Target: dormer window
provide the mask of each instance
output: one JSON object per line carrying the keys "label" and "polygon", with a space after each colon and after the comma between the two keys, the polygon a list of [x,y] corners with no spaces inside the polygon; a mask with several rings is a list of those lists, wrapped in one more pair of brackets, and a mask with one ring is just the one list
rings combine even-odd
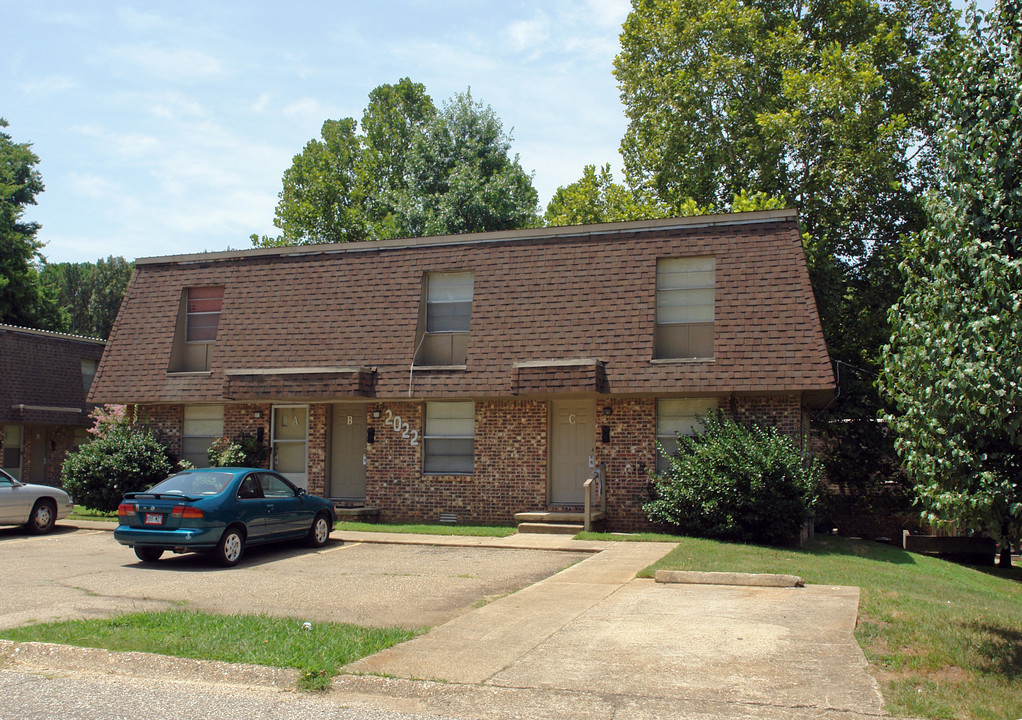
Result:
{"label": "dormer window", "polygon": [[224,295],[224,286],[185,288],[182,292],[169,368],[168,372],[204,372],[209,371],[214,344],[217,336]]}
{"label": "dormer window", "polygon": [[187,288],[187,308],[186,321],[187,325],[186,342],[210,342],[215,341],[222,307],[224,287],[219,287]]}
{"label": "dormer window", "polygon": [[461,366],[465,364],[469,334],[474,282],[474,275],[470,272],[439,272],[427,274],[425,280],[425,311],[423,321],[424,328],[416,357],[416,366]]}
{"label": "dormer window", "polygon": [[84,393],[84,397],[87,398],[97,370],[97,362],[95,359],[81,358],[80,363],[83,386]]}
{"label": "dormer window", "polygon": [[710,359],[714,354],[715,259],[711,257],[661,259],[657,261],[656,284],[656,326],[654,342],[654,358],[695,359]]}

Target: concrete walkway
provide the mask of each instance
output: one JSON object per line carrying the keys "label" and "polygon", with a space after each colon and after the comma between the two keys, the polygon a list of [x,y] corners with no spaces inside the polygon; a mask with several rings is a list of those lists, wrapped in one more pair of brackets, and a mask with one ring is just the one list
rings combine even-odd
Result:
{"label": "concrete walkway", "polygon": [[344,706],[365,706],[462,718],[571,718],[581,720],[648,720],[653,718],[827,720],[883,717],[882,699],[854,637],[858,588],[821,586],[787,588],[653,583],[634,575],[669,551],[673,544],[579,541],[557,535],[515,535],[505,538],[409,535],[342,531],[334,534],[348,543],[386,543],[535,549],[592,553],[584,560],[546,579],[454,619],[413,640],[351,664],[334,681],[330,696]]}
{"label": "concrete walkway", "polygon": [[[677,718],[862,718],[882,716],[882,699],[853,635],[858,603],[858,588],[817,586],[785,588],[671,584],[635,579],[635,573],[668,553],[672,543],[600,543],[601,552],[547,579],[436,628],[428,634],[346,666],[346,673],[370,673],[384,677],[366,678],[343,677],[334,682],[338,691],[386,695],[411,701],[394,709],[448,713],[458,716],[472,708],[472,717],[558,717],[614,719]],[[571,541],[517,535],[513,542],[541,542],[567,550]],[[422,681],[432,681],[425,695]]]}

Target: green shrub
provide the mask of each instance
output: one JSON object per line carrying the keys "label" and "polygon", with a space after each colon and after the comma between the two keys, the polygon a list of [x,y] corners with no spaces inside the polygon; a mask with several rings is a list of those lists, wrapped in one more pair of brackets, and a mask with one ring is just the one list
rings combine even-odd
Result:
{"label": "green shrub", "polygon": [[124,423],[117,423],[104,430],[102,434],[68,454],[62,467],[62,480],[64,487],[77,503],[94,510],[109,512],[116,510],[125,492],[145,490],[168,476],[173,469],[167,450],[150,428]]}
{"label": "green shrub", "polygon": [[821,473],[818,463],[804,461],[794,441],[773,427],[738,423],[719,411],[702,419],[703,431],[694,437],[678,436],[679,449],[662,475],[654,477],[651,500],[643,506],[650,521],[675,526],[683,535],[762,544],[786,544],[794,539],[816,503]]}
{"label": "green shrub", "polygon": [[255,437],[249,434],[241,433],[232,440],[222,437],[215,440],[207,451],[208,460],[211,467],[262,467],[268,453],[266,446]]}

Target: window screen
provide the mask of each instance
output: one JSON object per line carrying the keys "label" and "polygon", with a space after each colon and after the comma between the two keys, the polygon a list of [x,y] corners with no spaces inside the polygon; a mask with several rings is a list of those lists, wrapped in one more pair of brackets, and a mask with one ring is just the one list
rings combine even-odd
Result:
{"label": "window screen", "polygon": [[471,474],[473,470],[474,446],[474,402],[428,402],[426,406],[426,414],[424,440],[424,472],[434,474]]}
{"label": "window screen", "polygon": [[695,435],[700,428],[698,418],[716,408],[718,404],[716,398],[669,398],[657,400],[657,440],[665,453],[657,452],[657,471],[662,473],[667,469],[667,458],[678,451],[677,435]]}
{"label": "window screen", "polygon": [[461,272],[457,273],[432,273],[428,275],[426,331],[430,333],[445,332],[468,332],[469,328],[473,295],[474,275],[470,272]]}
{"label": "window screen", "polygon": [[223,405],[189,405],[184,407],[182,435],[182,450],[181,457],[189,461],[196,467],[209,467],[207,452],[213,441],[223,435],[223,422],[224,412]]}
{"label": "window screen", "polygon": [[208,342],[215,341],[221,312],[224,292],[224,287],[206,287],[204,288],[188,288],[187,293],[187,309],[186,342]]}
{"label": "window screen", "polygon": [[657,316],[656,321],[655,358],[708,358],[713,356],[713,332],[715,297],[715,258],[664,258],[657,261],[656,290]]}

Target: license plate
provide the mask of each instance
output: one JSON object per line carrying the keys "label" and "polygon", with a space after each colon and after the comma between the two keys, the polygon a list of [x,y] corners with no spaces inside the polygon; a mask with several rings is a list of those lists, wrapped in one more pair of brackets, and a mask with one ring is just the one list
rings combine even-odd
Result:
{"label": "license plate", "polygon": [[144,524],[149,525],[162,525],[163,523],[164,515],[155,513],[146,513],[144,520]]}

